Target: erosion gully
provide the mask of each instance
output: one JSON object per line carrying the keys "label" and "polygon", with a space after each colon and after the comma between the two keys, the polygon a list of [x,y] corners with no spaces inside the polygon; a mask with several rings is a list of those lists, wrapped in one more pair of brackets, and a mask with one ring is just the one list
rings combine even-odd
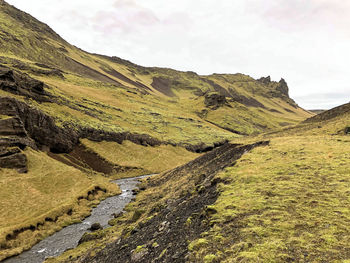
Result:
{"label": "erosion gully", "polygon": [[134,197],[133,190],[136,189],[140,179],[143,179],[152,175],[145,175],[143,176],[123,179],[112,181],[114,183],[118,184],[122,192],[120,195],[110,197],[104,200],[95,208],[93,208],[91,215],[80,223],[71,225],[66,227],[38,243],[29,250],[24,252],[17,256],[7,259],[1,263],[42,263],[46,258],[59,256],[65,251],[76,247],[83,234],[88,231],[88,230],[93,223],[100,223],[103,228],[109,228],[108,221],[113,218],[112,214],[121,212],[125,207]]}

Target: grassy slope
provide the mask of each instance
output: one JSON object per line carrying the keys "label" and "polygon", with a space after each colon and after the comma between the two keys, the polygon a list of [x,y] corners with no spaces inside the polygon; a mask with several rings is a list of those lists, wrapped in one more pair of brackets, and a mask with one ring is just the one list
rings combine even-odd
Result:
{"label": "grassy slope", "polygon": [[[344,128],[350,126],[350,113],[336,116],[328,120],[309,122],[281,132],[263,136],[271,139],[270,146],[258,148],[247,154],[233,167],[227,169],[217,176],[229,183],[219,185],[220,196],[212,208],[217,211],[211,218],[213,226],[210,231],[202,234],[203,238],[195,241],[192,245],[192,259],[201,262],[265,262],[285,262],[289,261],[306,262],[346,262],[350,261],[349,246],[349,238],[350,202],[349,196],[350,168],[349,158],[350,148],[350,137],[344,134]],[[193,246],[199,242],[201,246]]]}
{"label": "grassy slope", "polygon": [[[145,174],[158,173],[175,168],[176,167],[184,164],[194,159],[200,155],[198,154],[189,152],[183,148],[167,145],[163,145],[155,147],[146,147],[135,144],[129,141],[125,141],[121,144],[114,142],[94,142],[83,138],[82,142],[87,148],[97,153],[103,158],[116,165],[126,167],[137,167],[136,173],[132,171],[124,173],[122,176],[135,176]],[[122,175],[118,174],[115,176],[119,177]]]}
{"label": "grassy slope", "polygon": [[243,96],[249,99],[255,100],[263,105],[259,107],[253,106],[248,107],[236,102],[231,102],[230,104],[236,114],[230,114],[232,109],[225,107],[219,109],[208,113],[207,118],[209,120],[218,123],[221,127],[225,127],[233,129],[245,134],[252,134],[293,124],[295,124],[303,120],[310,115],[299,107],[293,107],[294,103],[289,99],[278,97],[270,94],[276,91],[272,83],[270,87],[256,81],[252,78],[241,74],[229,75],[223,75],[215,74],[208,77],[208,78],[227,90],[234,89],[234,96]]}
{"label": "grassy slope", "polygon": [[[9,255],[15,254],[29,248],[39,240],[68,224],[80,219],[83,216],[87,216],[90,210],[89,206],[97,203],[84,200],[78,201],[78,197],[88,195],[86,194],[97,186],[107,190],[107,194],[101,192],[94,197],[90,196],[91,201],[103,198],[105,196],[118,193],[119,189],[105,178],[98,175],[87,175],[72,167],[67,166],[50,158],[44,153],[28,149],[25,152],[28,158],[28,166],[29,172],[26,174],[18,174],[15,170],[0,169],[0,185],[1,189],[0,196],[0,245],[2,248],[0,251],[0,260]],[[30,226],[35,226],[35,230],[29,230],[21,232],[15,240],[7,240],[6,236],[16,230],[25,228]],[[58,218],[56,223],[49,222],[45,221],[45,218]],[[72,216],[66,215],[69,210],[73,211]],[[37,223],[45,223],[46,224],[37,228]]]}

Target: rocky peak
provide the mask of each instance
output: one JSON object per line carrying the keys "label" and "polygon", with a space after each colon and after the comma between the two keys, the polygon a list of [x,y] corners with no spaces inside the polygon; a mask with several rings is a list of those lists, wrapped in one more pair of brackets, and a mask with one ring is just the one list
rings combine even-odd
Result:
{"label": "rocky peak", "polygon": [[286,81],[282,78],[281,79],[278,83],[278,85],[276,89],[282,93],[283,94],[287,96],[289,96],[288,93],[289,93],[289,89]]}
{"label": "rocky peak", "polygon": [[271,82],[271,77],[269,76],[265,77],[262,77],[259,79],[257,81],[262,83],[266,85],[270,84]]}
{"label": "rocky peak", "polygon": [[282,78],[281,79],[279,82],[273,81],[272,81],[270,76],[266,76],[268,77],[262,77],[256,80],[259,82],[265,85],[271,86],[271,85],[276,88],[276,90],[282,94],[283,95],[287,95],[285,96],[289,97],[289,89],[286,81]]}

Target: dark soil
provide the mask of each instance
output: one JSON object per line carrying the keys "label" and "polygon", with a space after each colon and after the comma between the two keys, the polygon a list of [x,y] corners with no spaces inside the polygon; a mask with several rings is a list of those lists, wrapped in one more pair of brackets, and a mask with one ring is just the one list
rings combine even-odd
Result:
{"label": "dark soil", "polygon": [[231,132],[236,134],[243,135],[248,135],[244,133],[243,133],[228,127],[225,127],[215,123],[208,120],[205,120],[208,122],[220,128]]}
{"label": "dark soil", "polygon": [[[70,153],[63,153],[57,154],[59,153],[48,152],[48,155],[52,158],[65,164],[76,168],[84,172],[87,170],[94,171],[108,175],[115,173],[119,173],[134,170],[140,170],[140,168],[134,167],[125,166],[121,166],[111,163],[100,156],[96,153],[90,150],[83,145],[78,143]],[[148,171],[143,171],[146,173]]]}
{"label": "dark soil", "polygon": [[249,98],[237,93],[234,89],[230,88],[229,89],[230,93],[233,100],[234,101],[238,102],[246,106],[251,107],[265,108],[265,106],[257,100],[251,97],[249,97]]}
{"label": "dark soil", "polygon": [[84,164],[93,170],[99,172],[107,174],[109,174],[113,172],[114,165],[101,158],[99,155],[94,152],[90,151],[85,147],[83,145],[79,144],[73,150],[73,151],[68,154],[69,158],[73,163],[77,161],[78,163],[76,164],[82,163]]}
{"label": "dark soil", "polygon": [[139,82],[136,82],[130,79],[129,78],[113,69],[106,69],[100,68],[103,70],[107,73],[123,81],[139,88],[144,92],[142,93],[149,93],[145,91],[151,91],[151,89],[145,85]]}
{"label": "dark soil", "polygon": [[175,97],[175,95],[172,90],[171,87],[171,80],[165,78],[159,77],[154,77],[151,86],[158,91],[167,96],[171,97]]}
{"label": "dark soil", "polygon": [[109,83],[119,86],[123,86],[121,83],[106,75],[102,74],[102,73],[83,64],[71,58],[67,57],[67,60],[69,60],[73,66],[75,71],[80,73],[83,75],[93,78],[93,79]]}

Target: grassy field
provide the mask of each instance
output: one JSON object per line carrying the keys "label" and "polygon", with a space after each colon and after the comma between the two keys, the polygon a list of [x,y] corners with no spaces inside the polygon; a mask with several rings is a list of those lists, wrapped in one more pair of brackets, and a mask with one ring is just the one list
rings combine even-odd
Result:
{"label": "grassy field", "polygon": [[[111,184],[106,178],[95,174],[87,175],[72,167],[65,165],[50,158],[44,153],[28,149],[25,152],[28,158],[28,166],[29,172],[26,174],[19,174],[13,170],[5,169],[0,169],[0,218],[0,260],[9,255],[20,253],[23,249],[27,249],[40,240],[61,228],[78,220],[88,215],[90,211],[90,206],[109,195],[113,195],[119,193],[119,189],[115,184]],[[95,195],[88,196],[88,192],[93,190],[97,187],[103,189],[107,192],[97,191]],[[86,197],[78,202],[78,197]],[[14,231],[17,233],[14,239]]]}
{"label": "grassy field", "polygon": [[190,152],[183,148],[169,145],[163,145],[155,147],[147,147],[135,144],[129,141],[125,141],[121,144],[114,142],[94,142],[87,139],[84,139],[80,141],[90,150],[98,154],[104,159],[118,166],[138,168],[136,171],[124,172],[126,173],[112,175],[113,178],[127,177],[148,174],[160,173],[184,164],[194,159],[200,155],[198,154]]}
{"label": "grassy field", "polygon": [[[350,261],[349,246],[350,238],[349,234],[350,208],[349,190],[350,182],[350,138],[346,136],[332,136],[318,135],[285,136],[272,138],[270,146],[257,148],[243,156],[234,167],[228,168],[217,176],[227,183],[219,185],[219,198],[211,208],[215,213],[211,218],[212,227],[209,232],[202,233],[202,238],[191,243],[189,247],[192,251],[192,260],[200,262],[287,262],[291,261],[302,262],[346,262]],[[202,244],[196,246],[198,242]]]}

